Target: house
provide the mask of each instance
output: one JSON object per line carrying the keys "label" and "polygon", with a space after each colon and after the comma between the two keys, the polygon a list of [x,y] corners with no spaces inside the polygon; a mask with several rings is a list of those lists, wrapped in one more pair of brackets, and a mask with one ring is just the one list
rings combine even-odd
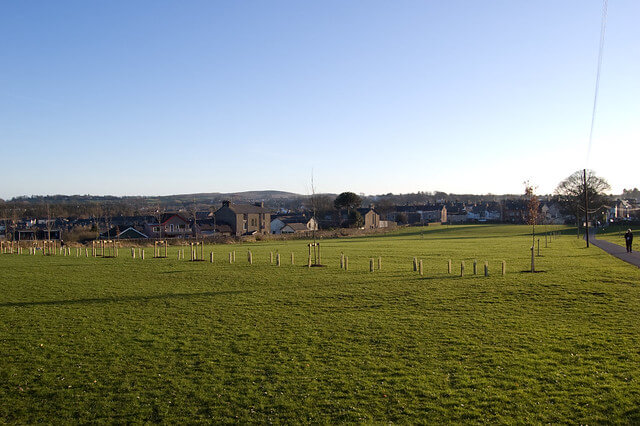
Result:
{"label": "house", "polygon": [[148,236],[131,226],[127,227],[124,231],[120,232],[120,228],[121,227],[117,226],[112,228],[107,231],[100,234],[100,239],[147,239]]}
{"label": "house", "polygon": [[458,224],[465,223],[468,219],[466,210],[463,208],[455,208],[455,209],[447,211],[447,219],[448,223],[453,224]]}
{"label": "house", "polygon": [[521,200],[504,200],[502,207],[502,221],[509,223],[526,223],[527,205],[526,200],[519,199]]}
{"label": "house", "polygon": [[170,238],[183,237],[192,233],[191,228],[188,220],[183,217],[182,215],[173,213],[164,213],[160,219],[160,223],[158,223],[156,218],[153,221],[145,223],[144,228],[144,234],[148,235],[151,238]]}
{"label": "house", "polygon": [[555,203],[544,203],[540,208],[540,214],[541,220],[543,224],[563,224],[567,222],[568,217],[561,213],[559,205]]}
{"label": "house", "polygon": [[270,219],[270,212],[264,208],[263,203],[255,203],[254,205],[234,204],[229,201],[223,201],[223,206],[214,213],[216,223],[230,226],[232,231],[232,235],[236,236],[257,234],[267,234],[271,232]]}
{"label": "house", "polygon": [[432,206],[421,206],[419,211],[423,223],[428,223],[437,222],[444,223],[448,221],[447,214],[447,209],[445,205],[440,206],[436,205]]}
{"label": "house", "polygon": [[634,211],[632,204],[628,201],[623,199],[617,199],[613,204],[608,210],[607,215],[607,219],[610,221],[622,220],[630,218],[630,213]]}
{"label": "house", "polygon": [[50,230],[32,227],[28,229],[16,229],[14,233],[15,239],[19,241],[30,240],[62,240],[62,231],[59,229],[52,229]]}
{"label": "house", "polygon": [[[318,230],[318,221],[313,217],[309,218],[303,215],[299,215],[297,216],[279,216],[271,220],[271,224],[270,226],[272,234],[278,234],[282,233],[282,229],[288,224],[303,224],[305,228],[305,231],[311,231]],[[297,228],[301,228],[298,225]]]}
{"label": "house", "polygon": [[280,233],[285,234],[302,233],[309,232],[309,229],[308,229],[306,224],[298,222],[294,222],[286,224],[283,228],[282,228]]}
{"label": "house", "polygon": [[496,203],[481,203],[470,207],[467,211],[467,221],[484,222],[495,222],[501,220],[501,211],[500,206]]}
{"label": "house", "polygon": [[366,229],[371,229],[380,228],[380,216],[374,209],[372,205],[368,208],[358,208],[357,210],[363,218],[364,223],[363,228]]}
{"label": "house", "polygon": [[398,221],[399,217],[406,217],[406,223],[416,225],[437,222],[447,222],[447,209],[445,205],[404,205],[402,206],[395,206],[394,211],[388,215],[388,219],[391,220]]}
{"label": "house", "polygon": [[128,228],[121,232],[117,235],[117,239],[145,239],[149,237],[143,233],[132,227],[128,227]]}

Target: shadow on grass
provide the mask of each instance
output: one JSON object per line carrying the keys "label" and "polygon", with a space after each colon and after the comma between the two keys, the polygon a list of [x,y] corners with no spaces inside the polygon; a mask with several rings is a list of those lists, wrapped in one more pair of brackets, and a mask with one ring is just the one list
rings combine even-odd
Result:
{"label": "shadow on grass", "polygon": [[251,292],[247,290],[236,290],[234,291],[202,292],[196,293],[178,293],[154,295],[148,295],[116,297],[94,298],[67,300],[39,301],[27,302],[14,302],[0,303],[0,308],[7,307],[52,306],[83,304],[92,304],[111,303],[137,301],[146,301],[170,299],[182,299],[202,297],[208,297],[226,295],[231,295]]}
{"label": "shadow on grass", "polygon": [[523,270],[519,272],[522,273],[527,273],[531,274],[531,273],[535,274],[540,273],[545,273],[548,271],[542,270],[537,270],[532,272],[531,270]]}

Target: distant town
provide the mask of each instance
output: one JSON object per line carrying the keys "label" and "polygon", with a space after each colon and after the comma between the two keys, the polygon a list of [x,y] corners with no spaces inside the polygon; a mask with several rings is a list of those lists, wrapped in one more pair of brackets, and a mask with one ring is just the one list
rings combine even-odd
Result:
{"label": "distant town", "polygon": [[[273,234],[299,234],[306,236],[315,231],[348,228],[367,230],[436,224],[506,223],[521,224],[527,221],[527,200],[522,195],[459,195],[440,192],[425,192],[369,196],[347,192],[340,194],[318,194],[309,196],[277,191],[254,191],[238,193],[193,194],[156,197],[62,196],[19,197],[0,202],[0,239],[8,241],[41,240],[59,240],[83,242],[98,239],[186,239],[218,237],[236,237]],[[605,203],[593,209],[592,222],[596,227],[599,223],[640,220],[640,191],[636,188],[608,198]],[[576,224],[577,217],[572,204],[564,202],[558,195],[540,196],[538,223],[543,224]]]}

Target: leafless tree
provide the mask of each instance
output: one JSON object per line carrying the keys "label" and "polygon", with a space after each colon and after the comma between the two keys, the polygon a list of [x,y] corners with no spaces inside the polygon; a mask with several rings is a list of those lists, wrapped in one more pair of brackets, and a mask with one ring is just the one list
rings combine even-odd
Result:
{"label": "leafless tree", "polygon": [[47,231],[47,240],[51,240],[51,233],[53,226],[54,220],[56,220],[52,218],[52,211],[51,207],[48,203],[46,206],[46,224],[45,224]]}
{"label": "leafless tree", "polygon": [[191,215],[193,218],[193,233],[196,239],[197,239],[198,235],[197,218],[197,204],[195,198],[194,198],[192,203],[190,207],[190,211]]}
{"label": "leafless tree", "polygon": [[103,215],[103,206],[98,202],[94,202],[90,209],[91,215],[93,218],[94,224],[96,228],[96,239],[98,239],[100,234],[100,221]]}
{"label": "leafless tree", "polygon": [[158,202],[157,206],[153,212],[153,216],[156,220],[157,226],[158,224],[160,235],[159,233],[159,238],[162,239],[163,233],[163,227],[161,222],[164,215],[164,209]]}
{"label": "leafless tree", "polygon": [[[605,179],[597,176],[593,170],[586,170],[586,183],[584,177],[585,171],[579,170],[569,176],[559,183],[554,192],[557,200],[565,213],[571,213],[575,215],[576,223],[578,230],[578,236],[581,220],[584,216],[586,220],[586,213],[592,213],[608,203],[608,198],[605,192],[610,190],[610,186]],[[588,201],[587,210],[585,213],[585,194]]]}

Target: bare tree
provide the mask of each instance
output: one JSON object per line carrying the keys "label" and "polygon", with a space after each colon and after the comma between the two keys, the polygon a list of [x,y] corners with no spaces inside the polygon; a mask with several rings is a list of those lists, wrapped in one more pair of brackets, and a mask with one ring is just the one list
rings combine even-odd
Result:
{"label": "bare tree", "polygon": [[105,203],[104,207],[103,208],[103,214],[106,230],[106,238],[110,240],[110,235],[112,224],[113,215],[115,210],[115,206],[109,203]]}
{"label": "bare tree", "polygon": [[[578,235],[579,238],[581,220],[584,216],[586,224],[586,219],[589,213],[593,213],[608,203],[608,196],[604,193],[610,190],[610,186],[605,179],[597,176],[593,170],[580,170],[575,172],[558,184],[554,192],[557,200],[564,212],[573,214],[575,217]],[[587,201],[585,207],[585,198]],[[584,178],[586,174],[586,182]]]}
{"label": "bare tree", "polygon": [[96,230],[96,239],[98,239],[100,234],[100,221],[102,217],[103,213],[103,208],[101,204],[97,202],[95,203],[94,203],[90,209],[91,214],[93,218],[94,223]]}
{"label": "bare tree", "polygon": [[197,205],[195,197],[190,207],[190,211],[191,215],[193,218],[193,233],[196,239],[198,238],[197,216]]}
{"label": "bare tree", "polygon": [[47,216],[45,225],[47,230],[47,240],[51,240],[51,233],[53,226],[54,219],[52,218],[52,214],[51,207],[48,203],[46,206],[46,212]]}
{"label": "bare tree", "polygon": [[153,216],[156,220],[159,230],[159,238],[162,239],[162,234],[163,236],[162,229],[163,227],[161,222],[164,215],[164,208],[158,203],[156,208],[153,212]]}

